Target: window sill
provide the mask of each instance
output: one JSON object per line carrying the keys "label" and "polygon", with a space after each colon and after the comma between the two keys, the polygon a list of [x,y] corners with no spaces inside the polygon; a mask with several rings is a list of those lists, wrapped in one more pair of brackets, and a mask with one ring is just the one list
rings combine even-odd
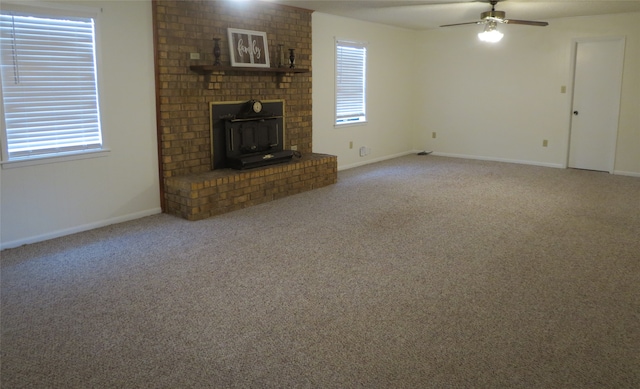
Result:
{"label": "window sill", "polygon": [[338,124],[334,124],[334,128],[342,128],[346,127],[359,126],[365,125],[369,122],[365,120],[365,121],[354,122],[350,122]]}
{"label": "window sill", "polygon": [[110,151],[109,149],[100,149],[100,150],[69,153],[58,155],[15,160],[5,161],[0,162],[2,169],[8,169],[55,163],[72,161],[86,159],[105,157],[109,155]]}

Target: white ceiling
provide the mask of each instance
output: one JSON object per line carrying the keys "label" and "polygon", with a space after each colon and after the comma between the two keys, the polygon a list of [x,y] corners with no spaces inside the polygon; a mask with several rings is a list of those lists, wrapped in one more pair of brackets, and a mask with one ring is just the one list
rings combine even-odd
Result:
{"label": "white ceiling", "polygon": [[[477,21],[483,11],[489,11],[491,7],[487,0],[398,0],[394,1],[384,0],[357,0],[341,1],[319,0],[265,0],[269,1],[330,14],[411,29],[421,30],[437,28],[441,25]],[[506,18],[525,20],[548,21],[555,18],[635,12],[640,12],[640,0],[630,0],[624,1],[608,0],[505,0],[497,3],[496,10],[506,12]]]}

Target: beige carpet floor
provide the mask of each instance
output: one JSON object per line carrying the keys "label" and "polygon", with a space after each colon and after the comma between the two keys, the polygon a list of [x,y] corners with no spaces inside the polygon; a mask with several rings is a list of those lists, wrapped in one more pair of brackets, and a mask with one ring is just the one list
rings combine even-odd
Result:
{"label": "beige carpet floor", "polygon": [[595,172],[412,155],[340,172],[335,185],[197,222],[190,222],[167,215],[158,215],[1,252],[1,388],[640,388],[640,179]]}

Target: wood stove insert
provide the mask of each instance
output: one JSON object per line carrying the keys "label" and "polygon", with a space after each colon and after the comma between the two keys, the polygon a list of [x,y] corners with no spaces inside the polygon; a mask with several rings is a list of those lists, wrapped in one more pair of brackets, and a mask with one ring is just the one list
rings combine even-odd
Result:
{"label": "wood stove insert", "polygon": [[285,139],[284,116],[284,100],[266,101],[249,100],[245,102],[219,103],[214,102],[210,103],[210,113],[212,152],[212,170],[224,168],[241,169],[247,169],[290,161],[293,155],[293,151],[284,149]]}

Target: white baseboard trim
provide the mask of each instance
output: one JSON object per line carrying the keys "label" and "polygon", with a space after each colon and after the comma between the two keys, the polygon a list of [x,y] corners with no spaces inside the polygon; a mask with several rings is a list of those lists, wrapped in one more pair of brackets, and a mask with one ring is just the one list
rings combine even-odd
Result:
{"label": "white baseboard trim", "polygon": [[[457,158],[466,159],[481,160],[497,162],[511,163],[557,168],[567,168],[563,164],[547,163],[536,161],[518,160],[490,157],[471,155],[434,152],[430,152],[431,155],[437,156]],[[338,171],[345,170],[378,162],[403,156],[413,154],[417,154],[424,150],[412,150],[410,151],[403,152],[365,161],[338,167]],[[634,174],[632,173],[625,172],[629,174]]]}
{"label": "white baseboard trim", "polygon": [[437,156],[449,157],[458,158],[480,160],[499,162],[511,163],[537,166],[557,168],[567,168],[562,164],[541,162],[537,161],[519,160],[491,157],[479,156],[473,155],[453,154],[447,153],[433,152],[432,155]]}
{"label": "white baseboard trim", "polygon": [[613,174],[618,175],[636,177],[640,177],[640,172],[630,172],[626,171],[614,170]]}
{"label": "white baseboard trim", "polygon": [[133,220],[152,215],[162,213],[161,208],[152,208],[152,209],[125,215],[92,223],[82,225],[66,229],[55,231],[48,233],[27,238],[12,241],[0,243],[0,250],[18,247],[23,245],[35,243],[68,235],[106,226]]}
{"label": "white baseboard trim", "polygon": [[[501,158],[471,155],[436,152],[430,152],[431,155],[437,156],[457,158],[489,161],[511,163],[529,165],[555,168],[566,169],[567,165],[556,163],[549,163],[536,161],[522,160],[518,160]],[[345,170],[378,162],[411,154],[417,154],[424,150],[412,150],[404,152],[390,155],[352,164],[344,165],[338,167],[338,171]],[[612,174],[617,175],[636,177],[640,177],[640,172],[635,172],[616,170]]]}
{"label": "white baseboard trim", "polygon": [[407,151],[405,152],[399,153],[372,159],[368,159],[364,161],[346,165],[338,166],[338,171],[340,171],[349,169],[370,164],[374,163],[407,155],[416,153],[419,151]]}

